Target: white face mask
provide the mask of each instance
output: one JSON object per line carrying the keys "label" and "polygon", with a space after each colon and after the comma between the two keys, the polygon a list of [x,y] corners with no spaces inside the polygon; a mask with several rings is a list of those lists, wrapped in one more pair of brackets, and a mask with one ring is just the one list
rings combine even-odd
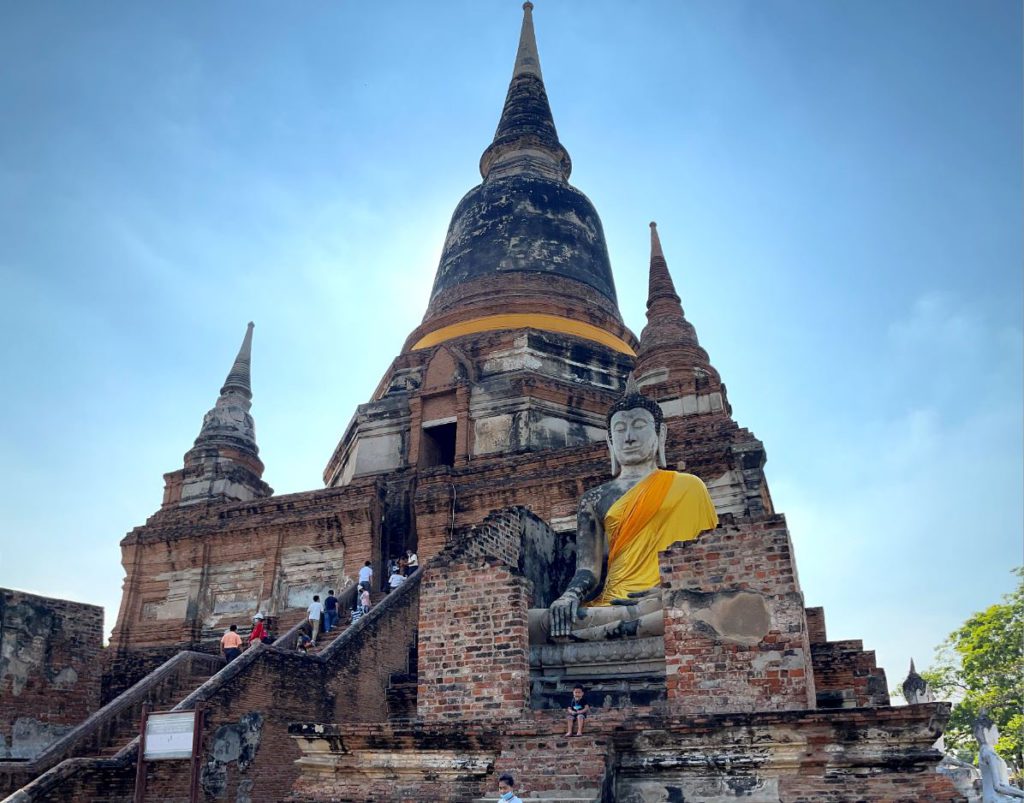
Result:
{"label": "white face mask", "polygon": [[502,800],[506,801],[511,800],[513,796],[513,792],[509,791],[501,795],[500,800]]}

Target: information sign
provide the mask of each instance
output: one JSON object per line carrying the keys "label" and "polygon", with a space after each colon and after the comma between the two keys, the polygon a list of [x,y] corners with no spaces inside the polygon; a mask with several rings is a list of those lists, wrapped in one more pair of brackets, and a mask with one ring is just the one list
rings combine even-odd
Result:
{"label": "information sign", "polygon": [[195,727],[195,710],[185,712],[159,713],[150,713],[146,720],[144,761],[193,758],[193,739]]}

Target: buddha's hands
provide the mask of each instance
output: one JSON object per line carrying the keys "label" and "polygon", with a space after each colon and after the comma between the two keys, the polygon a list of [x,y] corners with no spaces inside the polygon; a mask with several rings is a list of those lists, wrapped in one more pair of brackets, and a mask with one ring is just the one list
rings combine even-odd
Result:
{"label": "buddha's hands", "polygon": [[624,606],[631,606],[638,605],[643,599],[654,596],[656,594],[660,594],[660,588],[654,586],[653,588],[642,591],[627,592],[627,598],[619,598],[611,600],[611,605]]}
{"label": "buddha's hands", "polygon": [[570,635],[577,617],[581,598],[578,592],[574,588],[569,588],[557,599],[552,604],[549,609],[550,625],[550,634],[554,637],[566,637]]}

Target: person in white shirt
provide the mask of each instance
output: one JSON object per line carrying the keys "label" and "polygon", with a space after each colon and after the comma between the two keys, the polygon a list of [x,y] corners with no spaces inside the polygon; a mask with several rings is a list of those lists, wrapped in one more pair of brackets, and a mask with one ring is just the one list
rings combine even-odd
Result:
{"label": "person in white shirt", "polygon": [[307,618],[312,628],[311,645],[315,647],[319,632],[321,616],[323,612],[323,605],[321,604],[319,595],[314,595],[313,600],[307,610]]}
{"label": "person in white shirt", "polygon": [[400,573],[396,566],[389,578],[389,586],[391,591],[393,591],[399,587],[405,580],[405,576]]}
{"label": "person in white shirt", "polygon": [[370,561],[366,561],[363,567],[360,568],[359,573],[359,585],[367,589],[371,589],[371,583],[373,575],[372,565]]}
{"label": "person in white shirt", "polygon": [[412,550],[407,550],[407,567],[406,574],[409,575],[413,573],[418,567],[418,555]]}

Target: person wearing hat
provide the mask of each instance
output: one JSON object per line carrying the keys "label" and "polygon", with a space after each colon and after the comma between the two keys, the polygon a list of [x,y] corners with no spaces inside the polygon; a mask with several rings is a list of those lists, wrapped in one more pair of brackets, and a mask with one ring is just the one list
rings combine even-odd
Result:
{"label": "person wearing hat", "polygon": [[264,617],[262,613],[257,613],[253,618],[253,628],[248,640],[248,646],[251,647],[255,644],[263,641],[268,637],[268,633],[264,624]]}

